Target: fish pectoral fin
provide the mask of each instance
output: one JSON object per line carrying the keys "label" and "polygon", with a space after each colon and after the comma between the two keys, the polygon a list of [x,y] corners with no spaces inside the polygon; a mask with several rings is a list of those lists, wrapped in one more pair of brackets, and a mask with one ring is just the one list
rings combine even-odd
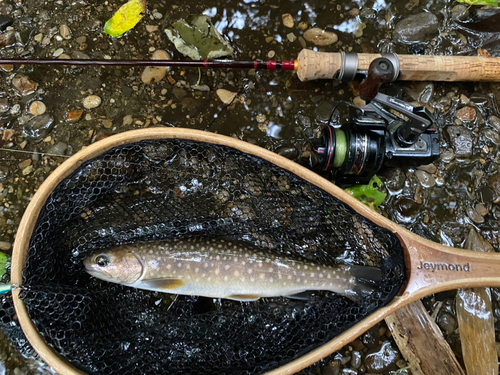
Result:
{"label": "fish pectoral fin", "polygon": [[176,289],[185,285],[185,281],[181,279],[171,278],[160,278],[156,279],[142,280],[143,284],[149,288],[160,290],[171,290]]}
{"label": "fish pectoral fin", "polygon": [[255,301],[259,299],[260,297],[259,295],[251,294],[234,294],[236,295],[231,295],[224,298],[237,301],[247,302],[250,301]]}
{"label": "fish pectoral fin", "polygon": [[289,295],[284,296],[291,299],[302,300],[309,300],[313,298],[315,294],[314,291],[310,290],[305,291],[299,292]]}

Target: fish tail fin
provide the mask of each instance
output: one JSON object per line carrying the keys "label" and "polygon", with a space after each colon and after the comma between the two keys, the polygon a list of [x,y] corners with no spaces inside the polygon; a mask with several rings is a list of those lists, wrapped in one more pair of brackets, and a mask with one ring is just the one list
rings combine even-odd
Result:
{"label": "fish tail fin", "polygon": [[346,296],[352,300],[358,302],[377,288],[377,284],[382,280],[382,272],[379,268],[363,266],[349,266],[349,270],[356,280],[352,289],[346,292]]}

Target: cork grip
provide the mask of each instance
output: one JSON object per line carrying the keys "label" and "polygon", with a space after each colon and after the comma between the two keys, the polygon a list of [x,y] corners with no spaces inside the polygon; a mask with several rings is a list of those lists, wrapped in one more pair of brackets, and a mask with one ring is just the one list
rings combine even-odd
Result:
{"label": "cork grip", "polygon": [[[398,55],[400,66],[400,73],[399,80],[426,81],[500,81],[500,58],[495,57],[465,56],[432,56]],[[305,81],[320,79],[333,79],[341,67],[341,53],[316,52],[309,50],[302,50],[298,57],[298,68],[297,73],[300,80]],[[358,70],[366,71],[373,60],[383,56],[379,54],[369,54],[359,53],[358,58]]]}

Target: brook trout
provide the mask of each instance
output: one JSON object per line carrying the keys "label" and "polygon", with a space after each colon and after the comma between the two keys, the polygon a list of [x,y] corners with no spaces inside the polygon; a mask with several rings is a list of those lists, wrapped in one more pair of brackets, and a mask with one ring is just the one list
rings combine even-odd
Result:
{"label": "brook trout", "polygon": [[328,290],[358,301],[365,294],[374,289],[364,281],[377,281],[381,279],[381,271],[377,268],[358,266],[325,266],[273,254],[267,251],[217,239],[191,238],[193,239],[140,243],[120,246],[107,251],[95,253],[84,260],[86,271],[91,275],[100,279],[142,289],[185,295],[195,295],[214,298],[224,298],[241,301],[253,301],[262,297],[293,296],[307,291]]}

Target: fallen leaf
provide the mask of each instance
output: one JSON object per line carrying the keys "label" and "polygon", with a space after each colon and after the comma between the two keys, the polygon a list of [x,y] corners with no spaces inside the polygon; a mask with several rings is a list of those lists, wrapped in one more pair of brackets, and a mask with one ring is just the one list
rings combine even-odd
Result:
{"label": "fallen leaf", "polygon": [[235,50],[230,46],[216,29],[212,22],[205,15],[193,15],[184,20],[179,20],[174,23],[171,28],[165,30],[166,35],[174,44],[177,50],[184,55],[189,57],[194,60],[207,59],[215,59],[232,55]]}
{"label": "fallen leaf", "polygon": [[499,13],[477,22],[469,22],[465,23],[460,21],[455,21],[458,25],[464,28],[475,31],[482,32],[500,32],[500,13]]}
{"label": "fallen leaf", "polygon": [[104,27],[104,32],[112,37],[116,37],[120,36],[134,27],[141,20],[146,9],[146,0],[130,0],[125,4],[116,12],[112,18],[107,21]]}
{"label": "fallen leaf", "polygon": [[385,199],[388,195],[378,190],[378,187],[382,186],[382,182],[375,174],[367,185],[359,185],[351,187],[345,189],[345,191],[372,209],[376,209]]}
{"label": "fallen leaf", "polygon": [[498,7],[498,1],[496,0],[456,0],[459,2],[465,3],[469,5],[480,5],[478,6],[487,5],[497,7]]}

